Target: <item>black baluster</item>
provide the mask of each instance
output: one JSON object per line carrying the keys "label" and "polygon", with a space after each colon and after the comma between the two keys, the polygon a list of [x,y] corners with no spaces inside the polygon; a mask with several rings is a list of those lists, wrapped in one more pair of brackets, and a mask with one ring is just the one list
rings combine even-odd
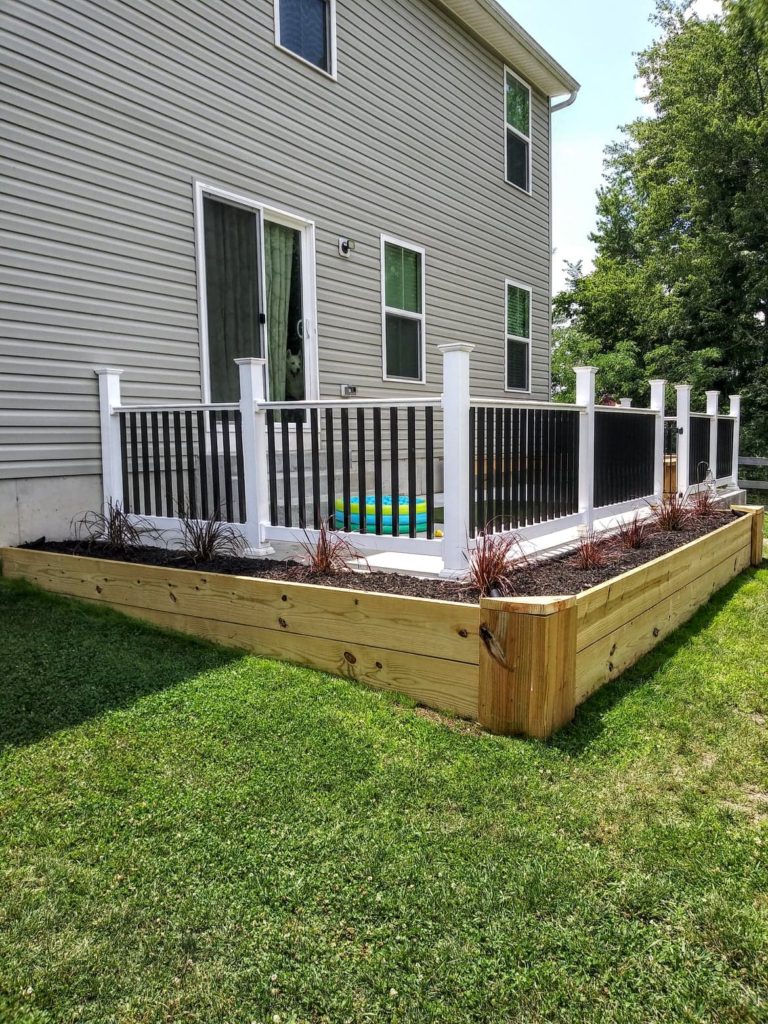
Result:
{"label": "black baluster", "polygon": [[378,535],[382,535],[382,493],[383,489],[382,476],[382,443],[381,420],[381,411],[380,407],[374,407],[373,412],[374,448],[374,532]]}
{"label": "black baluster", "polygon": [[119,413],[119,419],[121,458],[122,490],[123,496],[123,509],[127,512],[131,511],[130,505],[129,482],[128,459],[128,442],[126,422],[126,413]]}
{"label": "black baluster", "polygon": [[310,413],[311,451],[312,479],[313,527],[317,530],[321,527],[320,475],[318,412],[316,408],[311,408]]}
{"label": "black baluster", "polygon": [[333,411],[329,406],[325,412],[326,450],[326,465],[328,493],[329,524],[334,528],[338,528],[335,504],[335,475],[334,442]]}
{"label": "black baluster", "polygon": [[207,449],[205,423],[205,416],[203,410],[197,411],[197,427],[198,447],[200,471],[200,495],[201,519],[208,519],[209,515],[208,484],[208,477],[207,460],[208,454]]}
{"label": "black baluster", "polygon": [[289,422],[285,412],[281,412],[281,419],[282,464],[283,478],[284,525],[288,527],[292,527],[292,507],[290,453]]}
{"label": "black baluster", "polygon": [[171,518],[173,515],[173,471],[171,453],[170,424],[170,417],[168,412],[162,412],[162,419],[163,451],[163,456],[165,483],[165,509],[166,517]]}
{"label": "black baluster", "polygon": [[235,433],[235,451],[237,471],[237,481],[239,522],[245,522],[247,518],[247,512],[245,492],[245,483],[244,460],[242,437],[242,413],[237,409],[234,413]]}
{"label": "black baluster", "polygon": [[149,446],[148,417],[146,413],[142,412],[140,418],[141,460],[141,467],[143,490],[143,503],[141,507],[141,511],[143,515],[152,515],[152,510],[150,484],[150,459]]}
{"label": "black baluster", "polygon": [[225,503],[226,518],[228,522],[234,522],[233,486],[232,485],[234,473],[232,464],[229,413],[226,409],[221,415],[223,462]]}
{"label": "black baluster", "polygon": [[434,535],[434,451],[433,428],[433,406],[425,406],[425,424],[426,498],[427,513],[426,528],[427,539],[433,539]]}
{"label": "black baluster", "polygon": [[194,460],[195,462],[193,432],[193,419],[191,411],[185,411],[185,429],[187,461],[187,471],[189,498],[189,504],[188,513],[191,518],[197,519],[197,495],[196,478]]}
{"label": "black baluster", "polygon": [[349,421],[348,409],[344,406],[341,411],[342,486],[343,500],[343,528],[345,532],[349,532],[351,527],[350,518],[351,493],[350,462]]}
{"label": "black baluster", "polygon": [[154,514],[157,516],[162,516],[162,474],[160,452],[159,429],[159,423],[158,414],[154,412],[150,414],[150,423],[152,447],[152,466],[154,493]]}
{"label": "black baluster", "polygon": [[[470,537],[475,538],[477,529],[476,512],[477,495],[476,422],[476,410],[473,405],[469,411],[469,464],[468,468],[469,476],[469,529]],[[444,495],[444,516],[446,499]],[[445,422],[442,427],[445,429]]]}
{"label": "black baluster", "polygon": [[306,510],[305,477],[304,443],[303,432],[303,422],[295,421],[295,427],[297,462],[297,492],[299,525],[302,529],[306,529]]}
{"label": "black baluster", "polygon": [[211,442],[211,470],[213,514],[214,518],[221,518],[221,495],[219,461],[218,430],[217,413],[210,409],[208,418]]}
{"label": "black baluster", "polygon": [[138,425],[136,413],[129,413],[129,426],[131,449],[132,500],[132,512],[138,514],[142,511],[140,492],[139,469],[138,434],[137,427]]}
{"label": "black baluster", "polygon": [[390,407],[390,453],[391,475],[391,511],[392,533],[393,538],[399,536],[399,461],[398,416],[397,407]]}
{"label": "black baluster", "polygon": [[476,435],[477,463],[476,468],[477,490],[476,515],[477,519],[477,530],[481,533],[485,531],[486,525],[486,479],[485,464],[486,458],[485,435],[485,407],[477,407],[476,412]]}
{"label": "black baluster", "polygon": [[176,466],[176,501],[177,515],[181,515],[185,513],[185,483],[183,465],[182,432],[181,417],[180,412],[173,412],[174,439],[175,456]]}
{"label": "black baluster", "polygon": [[356,419],[357,435],[357,460],[358,482],[359,524],[360,533],[365,534],[367,530],[367,500],[366,467],[365,414],[364,407],[358,407]]}

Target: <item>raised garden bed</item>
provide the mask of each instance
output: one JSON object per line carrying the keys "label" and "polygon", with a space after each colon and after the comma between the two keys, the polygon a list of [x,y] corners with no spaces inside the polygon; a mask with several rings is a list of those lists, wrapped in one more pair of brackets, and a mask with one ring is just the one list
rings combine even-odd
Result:
{"label": "raised garden bed", "polygon": [[427,706],[475,719],[493,731],[545,737],[572,718],[577,705],[604,683],[616,676],[693,614],[719,588],[762,556],[762,508],[745,508],[725,525],[573,596],[488,599],[470,603],[380,593],[158,565],[152,565],[28,548],[0,548],[4,576],[29,580],[47,590],[111,606],[129,615],[231,646],[360,680],[372,686],[405,693]]}
{"label": "raised garden bed", "polygon": [[[200,572],[253,577],[263,579],[310,583],[314,585],[474,604],[479,602],[480,592],[460,582],[422,578],[382,571],[338,573],[326,576],[308,576],[304,567],[296,562],[226,556],[207,562],[194,562],[184,551],[155,546],[133,548],[120,555],[102,543],[77,541],[47,542],[43,540],[23,547],[37,550],[126,561],[132,564],[191,569]],[[684,531],[663,531],[649,525],[647,544],[640,549],[625,550],[616,538],[607,538],[602,545],[604,565],[587,569],[578,566],[572,553],[517,566],[511,573],[510,584],[515,596],[549,596],[555,594],[575,594],[616,577],[626,571],[653,560],[719,528],[736,516],[726,509],[694,519]]]}

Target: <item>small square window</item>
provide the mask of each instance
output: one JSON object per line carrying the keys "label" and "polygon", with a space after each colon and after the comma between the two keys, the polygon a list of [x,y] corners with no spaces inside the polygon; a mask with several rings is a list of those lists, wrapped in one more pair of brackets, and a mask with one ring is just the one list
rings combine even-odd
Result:
{"label": "small square window", "polygon": [[334,46],[333,34],[334,28],[334,0],[276,0],[276,36],[278,44],[302,59],[330,75],[335,74],[333,50]]}
{"label": "small square window", "polygon": [[531,328],[531,289],[507,281],[506,290],[506,375],[505,386],[508,391],[530,391],[530,350]]}
{"label": "small square window", "polygon": [[506,181],[530,193],[531,139],[531,89],[511,72],[507,70],[505,74],[505,113]]}
{"label": "small square window", "polygon": [[423,250],[390,239],[382,238],[382,298],[384,357],[384,378],[424,382],[424,309]]}

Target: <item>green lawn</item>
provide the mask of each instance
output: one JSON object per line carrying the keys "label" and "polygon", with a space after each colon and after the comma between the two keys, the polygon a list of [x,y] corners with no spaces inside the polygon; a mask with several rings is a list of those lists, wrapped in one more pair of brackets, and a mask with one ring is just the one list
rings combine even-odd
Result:
{"label": "green lawn", "polygon": [[765,1022],[768,1018],[768,567],[733,582],[686,628],[580,710],[576,723],[549,744],[489,737],[350,683],[163,634],[108,613],[0,582],[0,1019],[5,1024],[167,1022],[226,1024],[309,1022],[479,1022]]}

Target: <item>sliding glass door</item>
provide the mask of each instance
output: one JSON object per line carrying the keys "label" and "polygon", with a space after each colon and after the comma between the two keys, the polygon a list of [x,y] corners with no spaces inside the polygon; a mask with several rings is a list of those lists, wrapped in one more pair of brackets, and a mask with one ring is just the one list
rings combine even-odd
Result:
{"label": "sliding glass door", "polygon": [[306,310],[310,268],[306,266],[309,241],[303,229],[285,223],[286,218],[271,219],[268,211],[205,194],[202,201],[209,397],[211,402],[235,402],[239,396],[238,374],[234,359],[266,355],[268,371],[268,397],[274,401],[300,401],[307,397],[315,352]]}

